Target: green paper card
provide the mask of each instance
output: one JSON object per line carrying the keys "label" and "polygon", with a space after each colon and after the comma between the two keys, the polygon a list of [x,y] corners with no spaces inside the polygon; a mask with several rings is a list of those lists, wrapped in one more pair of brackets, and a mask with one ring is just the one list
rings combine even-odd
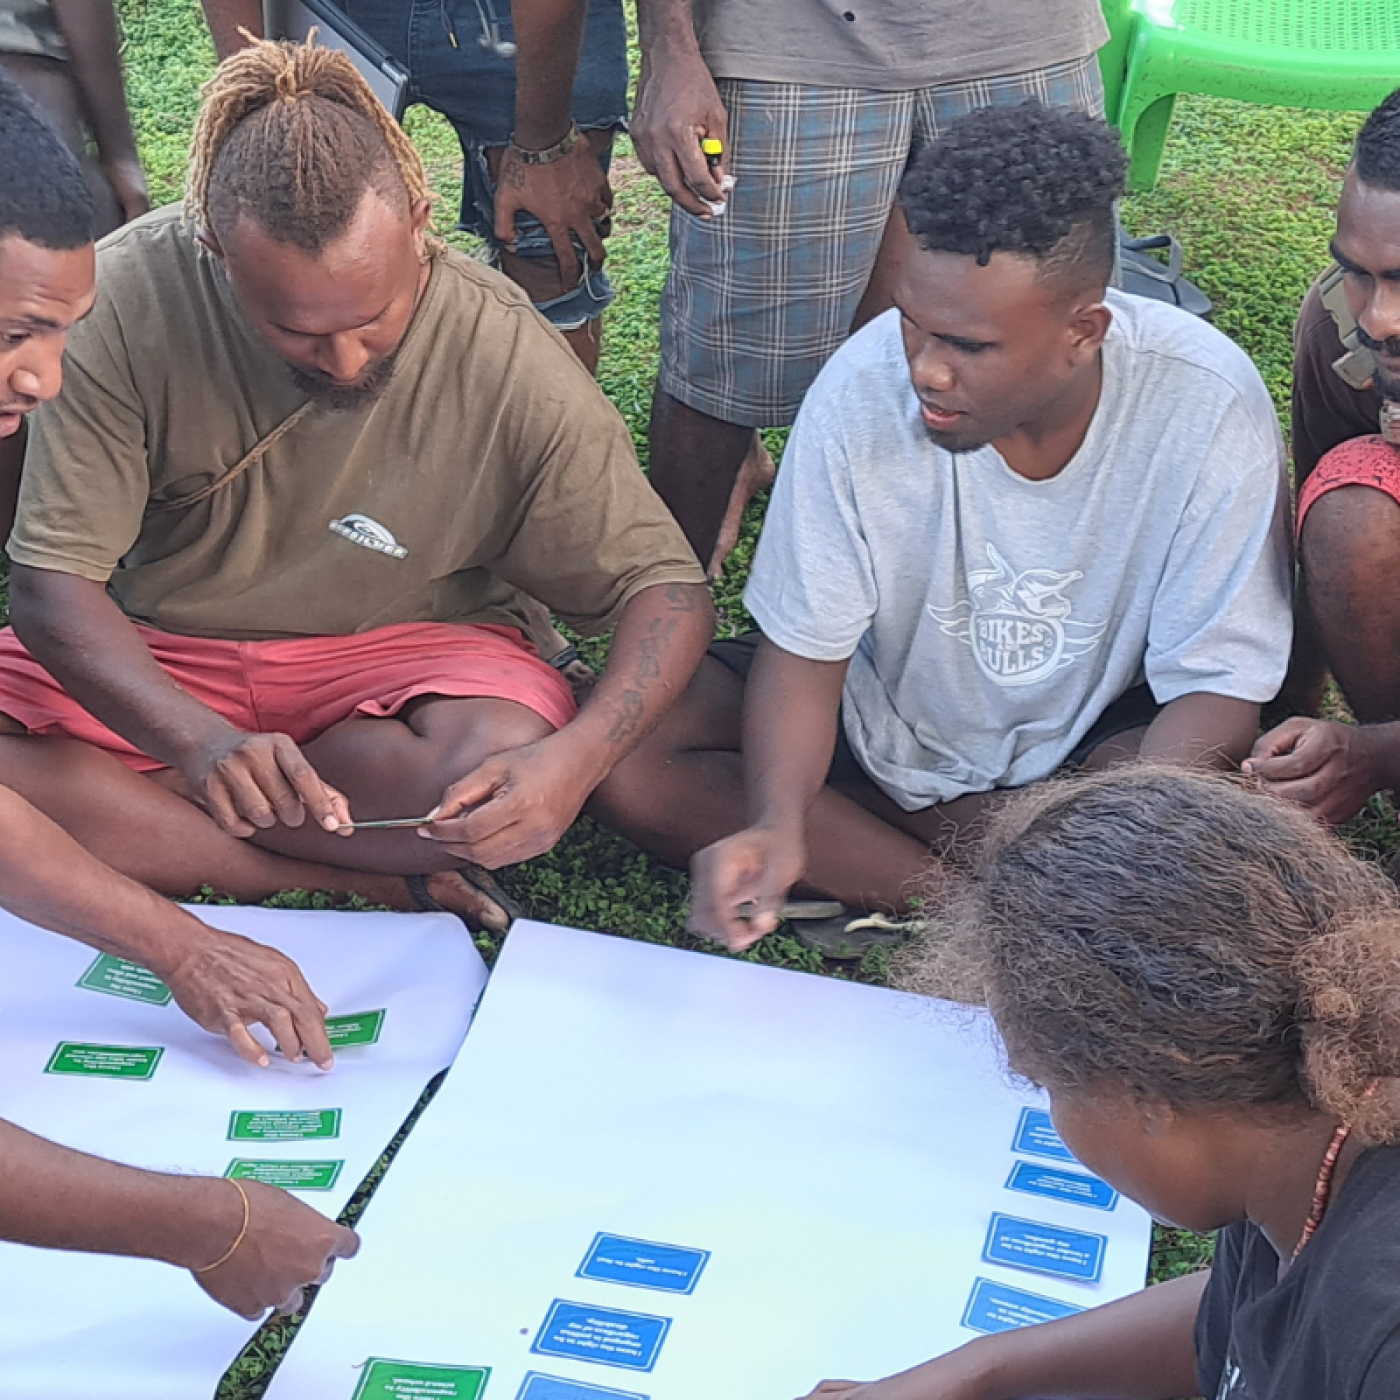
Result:
{"label": "green paper card", "polygon": [[343,1160],[322,1160],[288,1161],[257,1159],[234,1159],[225,1171],[224,1177],[236,1180],[253,1180],[286,1190],[301,1191],[332,1190],[345,1164]]}
{"label": "green paper card", "polygon": [[384,1008],[367,1012],[328,1017],[325,1022],[328,1039],[333,1050],[353,1046],[374,1044],[379,1040],[386,1013]]}
{"label": "green paper card", "polygon": [[478,1400],[484,1391],[491,1369],[486,1367],[459,1367],[426,1363],[411,1363],[370,1357],[351,1400]]}
{"label": "green paper card", "polygon": [[235,1111],[231,1115],[228,1136],[230,1140],[282,1141],[339,1137],[342,1109],[316,1110]]}
{"label": "green paper card", "polygon": [[110,995],[157,1005],[167,1005],[172,999],[172,991],[150,971],[136,964],[110,955],[101,954],[77,982],[78,987]]}
{"label": "green paper card", "polygon": [[45,1068],[44,1073],[145,1080],[152,1078],[164,1052],[163,1047],[143,1047],[100,1045],[64,1041],[59,1043]]}

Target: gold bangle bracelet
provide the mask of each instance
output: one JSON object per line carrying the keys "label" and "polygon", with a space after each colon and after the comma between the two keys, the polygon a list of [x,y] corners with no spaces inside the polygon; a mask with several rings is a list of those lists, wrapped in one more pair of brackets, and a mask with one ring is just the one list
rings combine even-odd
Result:
{"label": "gold bangle bracelet", "polygon": [[212,1263],[192,1270],[194,1274],[205,1274],[219,1267],[228,1261],[244,1241],[249,1227],[251,1212],[251,1205],[245,1189],[237,1179],[226,1178],[239,1193],[243,1207],[243,1220],[236,1237],[230,1247],[217,1259]]}

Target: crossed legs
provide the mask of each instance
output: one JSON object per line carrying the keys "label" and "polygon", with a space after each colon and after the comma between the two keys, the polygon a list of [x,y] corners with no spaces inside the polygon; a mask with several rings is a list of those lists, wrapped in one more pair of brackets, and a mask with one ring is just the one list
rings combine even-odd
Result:
{"label": "crossed legs", "polygon": [[[37,806],[107,864],[165,894],[188,897],[205,884],[248,903],[283,889],[301,888],[351,894],[398,909],[416,908],[404,875],[427,875],[429,894],[441,905],[467,915],[481,915],[481,897],[454,872],[455,859],[411,831],[367,832],[344,838],[307,824],[300,828],[276,827],[245,841],[226,835],[201,808],[181,794],[182,781],[168,770],[144,777],[92,745],[65,738],[11,734],[0,736],[0,780]],[[447,785],[493,754],[531,742],[552,732],[549,723],[524,706],[505,700],[422,697],[391,719],[349,718],[302,747],[323,778],[346,793],[357,819],[418,815],[432,809]]]}
{"label": "crossed legs", "polygon": [[[603,783],[590,799],[589,812],[662,860],[683,867],[696,851],[740,829],[747,821],[740,748],[744,681],[721,662],[706,656],[686,692],[655,731]],[[961,861],[975,845],[982,825],[1003,794],[974,794],[916,812],[906,812],[863,776],[824,787],[809,811],[806,836],[809,862],[801,892],[836,899],[849,907],[904,912],[928,880],[933,858]],[[1121,734],[1096,748],[1086,766],[1094,769],[1135,756],[1146,729]]]}

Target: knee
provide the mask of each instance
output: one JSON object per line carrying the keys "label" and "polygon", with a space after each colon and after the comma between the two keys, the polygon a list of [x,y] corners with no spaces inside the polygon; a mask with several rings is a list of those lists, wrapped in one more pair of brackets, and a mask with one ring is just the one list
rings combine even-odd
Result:
{"label": "knee", "polygon": [[653,829],[662,820],[667,809],[675,806],[676,794],[667,782],[668,756],[654,734],[619,763],[593,792],[586,807],[588,813],[606,826],[628,833]]}
{"label": "knee", "polygon": [[448,770],[467,772],[492,755],[527,746],[547,737],[555,731],[549,721],[523,705],[510,702],[495,702],[486,710],[475,708],[469,725],[460,730],[427,737],[424,756],[435,771]]}
{"label": "knee", "polygon": [[1395,576],[1400,560],[1400,503],[1382,490],[1361,484],[1339,487],[1318,498],[1309,509],[1300,532],[1299,559],[1310,603],[1321,621],[1367,596],[1375,598],[1377,588]]}
{"label": "knee", "polygon": [[706,783],[708,769],[695,767],[694,759],[708,760],[726,754],[738,761],[742,682],[713,658],[706,658],[680,699],[652,733],[613,769],[592,795],[587,811],[605,824],[632,835],[670,830],[683,823],[703,793],[696,786]]}

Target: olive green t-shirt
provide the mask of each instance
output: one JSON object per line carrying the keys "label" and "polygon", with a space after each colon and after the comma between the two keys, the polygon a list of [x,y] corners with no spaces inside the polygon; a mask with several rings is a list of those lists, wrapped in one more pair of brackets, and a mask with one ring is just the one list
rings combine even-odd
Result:
{"label": "olive green t-shirt", "polygon": [[61,396],[34,414],[10,555],[18,563],[104,582],[127,616],[170,632],[232,640],[352,634],[395,623],[431,621],[517,624],[543,641],[519,594],[531,594],[584,633],[604,631],[634,594],[654,584],[703,582],[704,574],[681,532],[640,471],[626,426],[562,340],[502,275],[454,251],[436,260],[386,390],[374,404],[344,412],[316,405],[247,470],[199,503],[163,511],[160,503],[191,493],[232,467],[306,401],[285,364],[244,315],[219,261],[201,250],[178,209],[168,207],[117,230],[99,248],[97,307],[71,334]]}
{"label": "olive green t-shirt", "polygon": [[1014,74],[1088,57],[1109,37],[1098,0],[694,0],[694,19],[698,42],[708,67],[716,77],[901,92],[998,75]]}

